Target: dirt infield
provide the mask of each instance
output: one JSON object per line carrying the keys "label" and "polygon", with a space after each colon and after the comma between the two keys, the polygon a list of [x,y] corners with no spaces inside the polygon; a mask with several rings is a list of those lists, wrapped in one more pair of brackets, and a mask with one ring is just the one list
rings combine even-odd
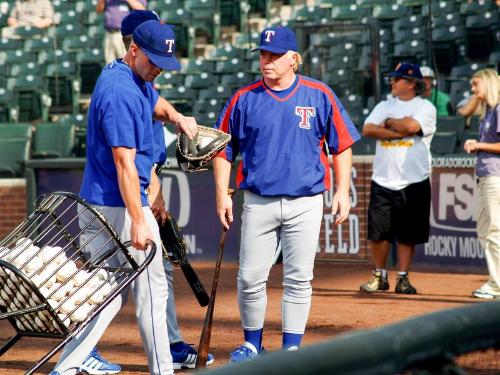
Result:
{"label": "dirt infield", "polygon": [[[318,263],[316,267],[313,285],[313,301],[304,343],[305,345],[330,339],[336,335],[350,330],[377,327],[404,319],[447,308],[457,307],[472,303],[484,303],[470,297],[470,292],[486,280],[486,275],[412,272],[411,277],[412,282],[417,288],[420,295],[412,296],[397,295],[392,292],[395,279],[395,272],[390,273],[391,292],[369,295],[359,294],[358,286],[370,276],[369,266],[354,264]],[[211,351],[216,357],[215,367],[227,364],[229,352],[242,341],[235,290],[236,264],[225,264],[220,277],[213,326]],[[102,354],[109,360],[120,363],[123,368],[123,375],[148,374],[145,356],[143,352],[131,301],[109,327],[99,344]],[[176,296],[179,321],[185,341],[197,344],[206,310],[198,305],[180,271],[176,269]],[[37,359],[43,356],[55,342],[47,339],[24,338],[0,358],[0,374],[10,375],[21,374]],[[271,351],[279,349],[281,344],[281,265],[273,268],[268,291],[268,307],[264,337],[265,348]],[[459,364],[473,374],[500,374],[500,352],[491,350],[483,353],[471,353],[458,359]],[[194,263],[208,291],[213,271],[213,263]],[[7,322],[0,321],[0,338],[3,342],[15,332]],[[41,373],[47,374],[55,363],[54,359],[44,366]],[[185,370],[177,372],[186,374],[192,371]]]}

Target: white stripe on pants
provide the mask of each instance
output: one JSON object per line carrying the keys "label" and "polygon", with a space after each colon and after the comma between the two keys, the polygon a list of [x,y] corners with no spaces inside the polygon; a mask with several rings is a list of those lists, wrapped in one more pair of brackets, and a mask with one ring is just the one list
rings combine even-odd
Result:
{"label": "white stripe on pants", "polygon": [[323,194],[310,197],[264,197],[245,191],[242,219],[240,254],[238,277],[238,302],[243,329],[254,330],[263,328],[267,302],[266,285],[276,249],[280,241],[283,254],[284,291],[282,303],[282,325],[284,333],[304,333],[310,308],[312,290],[310,283],[313,277],[313,269],[323,211]]}
{"label": "white stripe on pants", "polygon": [[[131,285],[136,311],[136,315],[143,344],[148,360],[149,369],[151,374],[173,374],[172,358],[170,352],[166,319],[167,283],[163,266],[161,246],[158,225],[149,207],[143,207],[145,218],[154,236],[154,240],[157,247],[155,256],[150,264]],[[62,374],[69,374],[74,373],[74,369],[79,367],[100,339],[109,324],[127,300],[128,289],[115,298],[88,326],[66,345],[55,368]],[[125,208],[121,207],[94,206],[105,216],[123,242],[130,240],[130,232],[131,220]],[[140,265],[148,254],[142,251],[137,251],[131,248],[130,253]],[[92,236],[98,228],[93,223],[80,238],[80,242],[84,244],[85,236]],[[91,218],[87,211],[80,216],[80,228]],[[96,244],[100,241],[107,242],[107,236],[100,235],[90,243]]]}
{"label": "white stripe on pants", "polygon": [[480,242],[484,249],[489,273],[488,285],[495,294],[500,294],[500,177],[496,176],[488,176],[486,177],[480,177],[477,191],[478,199],[477,231]]}

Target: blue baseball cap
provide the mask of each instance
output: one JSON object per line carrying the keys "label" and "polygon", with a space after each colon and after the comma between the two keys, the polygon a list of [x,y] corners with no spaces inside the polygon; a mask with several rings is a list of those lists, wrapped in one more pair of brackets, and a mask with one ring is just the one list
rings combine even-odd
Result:
{"label": "blue baseball cap", "polygon": [[158,15],[156,12],[149,10],[132,10],[128,15],[123,18],[121,25],[121,32],[122,36],[132,35],[135,29],[141,24],[146,21],[150,20],[154,20],[158,21],[160,20]]}
{"label": "blue baseball cap", "polygon": [[397,77],[415,79],[420,80],[423,78],[420,69],[419,65],[407,62],[399,62],[396,66],[393,72],[391,72],[387,75],[390,77]]}
{"label": "blue baseball cap", "polygon": [[172,26],[160,23],[159,21],[153,20],[149,20],[139,25],[133,33],[133,40],[144,52],[154,65],[165,70],[180,70],[181,66],[175,57],[175,34]]}
{"label": "blue baseball cap", "polygon": [[262,50],[280,54],[285,53],[290,50],[296,52],[298,51],[297,41],[295,33],[290,28],[284,27],[278,26],[280,27],[270,27],[263,30],[261,34],[259,46],[251,51]]}

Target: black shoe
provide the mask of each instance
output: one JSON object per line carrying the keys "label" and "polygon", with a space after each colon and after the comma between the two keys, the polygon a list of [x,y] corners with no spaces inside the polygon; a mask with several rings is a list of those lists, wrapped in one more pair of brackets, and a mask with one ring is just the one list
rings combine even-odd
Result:
{"label": "black shoe", "polygon": [[387,277],[383,277],[381,271],[373,271],[373,274],[370,280],[360,286],[360,291],[369,293],[373,293],[379,291],[384,291],[389,289],[389,285]]}
{"label": "black shoe", "polygon": [[412,286],[410,282],[407,274],[405,275],[398,275],[397,278],[395,290],[396,293],[405,294],[417,294],[417,290]]}

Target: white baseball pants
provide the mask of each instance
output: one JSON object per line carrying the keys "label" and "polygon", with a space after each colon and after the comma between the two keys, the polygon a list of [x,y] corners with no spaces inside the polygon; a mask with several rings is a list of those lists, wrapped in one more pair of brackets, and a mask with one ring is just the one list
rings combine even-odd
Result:
{"label": "white baseball pants", "polygon": [[304,334],[310,308],[312,290],[310,282],[313,277],[313,269],[323,212],[323,194],[309,197],[264,197],[245,191],[242,222],[239,268],[237,279],[239,308],[243,329],[254,330],[263,328],[267,302],[266,285],[276,249],[280,241],[283,254],[284,291],[282,302],[282,332]]}
{"label": "white baseball pants", "polygon": [[488,176],[486,177],[480,177],[477,192],[478,198],[477,233],[481,244],[484,249],[489,272],[488,289],[495,294],[500,295],[500,177],[496,176]]}

